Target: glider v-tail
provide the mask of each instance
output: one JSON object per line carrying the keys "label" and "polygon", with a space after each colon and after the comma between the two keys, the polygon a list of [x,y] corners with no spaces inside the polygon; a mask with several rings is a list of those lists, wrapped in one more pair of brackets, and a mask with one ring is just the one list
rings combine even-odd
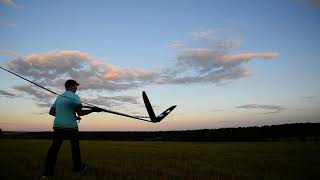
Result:
{"label": "glider v-tail", "polygon": [[[177,105],[172,106],[163,112],[158,116],[155,115],[154,111],[150,102],[145,92],[143,90],[142,94],[145,106],[149,115],[149,117],[145,116],[136,116],[130,115],[123,113],[118,112],[105,109],[85,102],[80,102],[83,104],[88,105],[86,106],[82,106],[85,108],[92,108],[99,109],[103,112],[105,112],[122,116],[144,121],[148,122],[157,123],[164,119],[176,106]],[[0,68],[9,73],[14,75],[39,87],[49,92],[58,96],[61,96],[65,98],[69,99],[73,101],[79,101],[68,97],[64,96],[61,94],[55,92],[38,84],[15,73],[11,71],[0,66]]]}
{"label": "glider v-tail", "polygon": [[172,106],[163,112],[158,116],[156,118],[154,111],[145,91],[143,91],[142,94],[145,106],[149,115],[149,119],[150,117],[151,122],[155,123],[159,122],[167,116],[176,106],[177,105]]}

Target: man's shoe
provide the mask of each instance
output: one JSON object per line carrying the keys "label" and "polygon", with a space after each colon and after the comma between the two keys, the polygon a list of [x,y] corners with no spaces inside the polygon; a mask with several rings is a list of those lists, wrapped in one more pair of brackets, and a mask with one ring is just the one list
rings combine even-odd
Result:
{"label": "man's shoe", "polygon": [[49,179],[47,178],[52,177],[50,176],[43,175],[42,174],[41,179]]}
{"label": "man's shoe", "polygon": [[41,177],[41,179],[49,179],[47,178],[54,176],[51,174],[43,174]]}

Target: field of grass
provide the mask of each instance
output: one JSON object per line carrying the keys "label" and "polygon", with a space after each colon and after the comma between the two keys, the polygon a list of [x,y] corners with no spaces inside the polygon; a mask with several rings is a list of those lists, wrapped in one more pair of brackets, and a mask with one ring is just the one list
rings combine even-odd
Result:
{"label": "field of grass", "polygon": [[[148,179],[152,180],[161,179],[197,179],[201,180],[206,179],[215,179],[219,180],[230,179],[238,180],[241,179],[264,179],[268,180],[275,179],[286,179],[290,180],[301,179],[320,179],[319,175],[320,169],[320,143],[304,142],[263,142],[247,143],[243,142],[233,143],[199,143],[177,142],[142,142],[114,141],[80,141],[83,162],[88,161],[89,167],[85,176],[79,177],[75,176],[72,172],[72,167],[71,150],[69,142],[65,141],[60,151],[55,170],[55,175],[52,179],[135,179],[139,180]],[[46,140],[0,140],[0,179],[21,179],[26,176],[32,179],[39,179],[43,168],[45,156],[52,141]]]}

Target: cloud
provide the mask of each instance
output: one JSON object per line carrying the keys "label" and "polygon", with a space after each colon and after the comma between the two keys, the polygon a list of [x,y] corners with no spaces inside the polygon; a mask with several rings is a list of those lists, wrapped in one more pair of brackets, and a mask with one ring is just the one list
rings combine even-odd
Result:
{"label": "cloud", "polygon": [[167,46],[170,48],[173,48],[178,49],[186,47],[185,46],[185,44],[179,41],[175,41],[177,42],[173,42]]}
{"label": "cloud", "polygon": [[221,28],[218,28],[214,29],[209,29],[205,31],[193,32],[191,34],[193,42],[202,43],[202,45],[206,45],[209,46],[214,49],[218,49],[222,51],[231,50],[239,47],[243,41],[242,38],[230,37],[232,36],[226,35],[227,32],[228,31]]}
{"label": "cloud", "polygon": [[196,45],[201,47],[195,47],[191,48],[186,45],[181,49],[171,67],[164,69],[161,76],[157,82],[161,84],[179,84],[202,83],[211,83],[219,85],[229,84],[233,80],[250,76],[254,74],[252,70],[242,67],[248,62],[257,59],[273,59],[279,56],[279,53],[275,51],[237,53],[233,53],[233,49],[239,47],[242,41],[240,38],[229,37],[221,34],[223,34],[222,29],[210,29],[206,31],[194,32],[191,33],[193,41],[197,41]]}
{"label": "cloud", "polygon": [[181,84],[202,83],[211,83],[219,85],[219,84],[224,83],[229,80],[233,80],[250,76],[254,73],[250,70],[241,68],[233,68],[231,69],[225,70],[223,69],[211,72],[204,75],[197,74],[193,76],[181,76],[183,77],[175,76],[169,76],[165,78],[164,78],[160,81],[157,82],[160,84]]}
{"label": "cloud", "polygon": [[4,90],[1,90],[0,88],[0,96],[6,97],[9,98],[13,98],[21,96],[19,95],[14,93],[8,92]]}
{"label": "cloud", "polygon": [[224,64],[232,64],[236,63],[250,60],[254,58],[272,59],[278,56],[280,54],[277,52],[263,52],[259,53],[243,53],[234,55],[226,56],[224,58]]}
{"label": "cloud", "polygon": [[21,56],[7,63],[8,68],[15,72],[33,79],[42,84],[47,84],[52,87],[63,87],[65,80],[70,78],[75,79],[80,82],[82,91],[91,89],[97,90],[120,91],[143,86],[150,83],[160,75],[156,72],[148,71],[141,68],[137,68],[117,67],[113,65],[99,61],[91,57],[86,53],[78,51],[68,50],[30,54],[25,56]]}
{"label": "cloud", "polygon": [[36,103],[38,107],[42,108],[46,108],[51,107],[52,104],[50,103],[52,102],[55,95],[52,94],[48,92],[41,90],[41,89],[34,86],[30,84],[26,84],[22,85],[17,85],[12,88],[14,89],[25,94],[26,95],[31,96],[32,100],[34,100]]}
{"label": "cloud", "polygon": [[194,68],[199,68],[201,72],[206,72],[212,70],[220,68],[227,68],[237,66],[243,63],[253,59],[256,58],[271,59],[276,57],[280,54],[276,52],[247,53],[243,53],[231,55],[221,51],[215,51],[210,49],[202,48],[198,48],[196,49],[188,49],[183,51],[178,57],[178,63],[183,66],[190,66]]}
{"label": "cloud", "polygon": [[217,30],[214,30],[210,29],[206,31],[193,32],[191,33],[193,41],[194,40],[201,40],[210,41],[215,39],[216,38],[215,36],[217,32]]}
{"label": "cloud", "polygon": [[257,58],[264,59],[272,59],[278,56],[280,54],[276,52],[241,53],[239,54],[229,54],[223,51],[216,51],[211,49],[205,48],[190,48],[182,51],[178,56],[176,61],[174,65],[172,65],[173,68],[166,69],[163,74],[167,74],[166,78],[162,77],[162,81],[157,81],[161,83],[177,84],[200,83],[206,82],[211,83],[218,84],[222,84],[229,83],[225,81],[233,80],[245,77],[248,77],[254,74],[252,70],[242,67],[243,64]]}
{"label": "cloud", "polygon": [[9,23],[9,24],[4,25],[9,28],[13,28],[17,27],[17,24],[13,23]]}
{"label": "cloud", "polygon": [[216,48],[225,49],[232,49],[240,46],[243,40],[240,38],[231,37],[226,35],[223,29],[217,29],[219,28],[215,29],[209,29],[205,31],[193,32],[191,33],[193,42],[194,41],[197,41],[211,46]]}
{"label": "cloud", "polygon": [[10,56],[17,57],[18,57],[18,55],[15,51],[7,49],[0,49],[0,55]]}
{"label": "cloud", "polygon": [[66,79],[70,78],[75,79],[81,84],[79,89],[83,90],[110,91],[116,92],[141,87],[152,84],[182,84],[205,83],[210,83],[218,85],[229,84],[233,80],[254,75],[254,71],[243,67],[246,63],[255,59],[274,59],[280,55],[276,51],[236,53],[232,53],[232,49],[241,44],[239,40],[231,37],[215,38],[222,31],[218,29],[190,33],[193,40],[205,40],[214,42],[216,46],[191,48],[179,41],[174,42],[170,47],[185,47],[180,49],[173,64],[160,71],[152,71],[140,68],[132,67],[121,67],[108,63],[100,61],[92,57],[87,53],[74,50],[64,50],[51,52],[37,53],[21,56],[7,63],[9,69],[20,74],[31,78],[41,84],[48,84],[49,86],[57,88],[62,87]]}
{"label": "cloud", "polygon": [[260,114],[264,114],[279,113],[287,109],[281,106],[269,105],[264,105],[252,104],[248,104],[246,105],[238,106],[235,108],[250,109],[254,109],[266,111],[268,112],[258,113]]}
{"label": "cloud", "polygon": [[17,8],[23,8],[23,6],[18,5],[12,0],[0,0],[0,4],[1,3],[7,6]]}
{"label": "cloud", "polygon": [[133,104],[139,104],[138,97],[136,96],[113,96],[115,97],[110,97],[108,98],[114,101],[116,101],[123,102]]}
{"label": "cloud", "polygon": [[242,39],[236,38],[226,37],[221,40],[216,42],[216,47],[220,49],[230,50],[236,48],[240,46],[242,42]]}
{"label": "cloud", "polygon": [[[6,67],[15,72],[41,85],[45,85],[50,89],[64,89],[64,82],[68,79],[75,79],[80,83],[79,90],[84,93],[88,91],[101,93],[106,92],[118,92],[149,85],[172,84],[185,84],[208,83],[219,85],[229,84],[233,81],[242,78],[248,77],[253,75],[254,71],[245,67],[246,63],[255,60],[267,59],[268,60],[278,57],[279,53],[275,51],[270,51],[238,53],[234,53],[233,49],[240,45],[240,40],[230,37],[216,38],[218,31],[209,30],[202,32],[192,32],[192,39],[199,41],[207,40],[215,44],[200,44],[197,42],[198,47],[191,48],[181,42],[177,41],[172,44],[172,47],[180,48],[176,57],[171,65],[159,71],[153,71],[135,67],[122,67],[98,60],[87,53],[75,50],[65,50],[36,53],[21,56],[17,56],[13,51],[7,50],[0,50],[0,53],[14,55],[15,59],[7,62]],[[102,105],[106,107],[119,106],[125,102],[133,104],[138,103],[135,98],[129,97],[108,97],[96,96],[88,99],[88,102],[93,102],[98,105]],[[16,90],[21,91],[32,96],[37,102],[39,106],[44,107],[49,106],[50,99],[47,94],[23,85],[15,87]]]}
{"label": "cloud", "polygon": [[[93,58],[85,52],[66,50],[60,51],[30,54],[25,56],[20,56],[13,60],[7,63],[8,68],[17,73],[30,78],[40,84],[46,84],[50,87],[61,89],[66,79],[76,79],[80,84],[80,90],[115,91],[120,91],[145,86],[151,84],[179,84],[202,83],[206,82],[220,84],[228,83],[232,80],[250,76],[254,74],[252,70],[241,67],[241,65],[256,58],[265,59],[272,59],[278,56],[279,52],[266,52],[250,53],[230,54],[223,51],[216,51],[212,49],[204,48],[189,48],[181,51],[173,65],[160,72],[150,71],[140,68],[118,67],[112,64],[104,63]],[[8,53],[10,51],[2,51]]]}
{"label": "cloud", "polygon": [[107,108],[122,107],[123,107],[123,105],[135,104],[133,105],[139,104],[138,97],[134,96],[99,96],[99,95],[96,97],[92,97],[88,98],[88,97],[81,98],[82,101],[91,104]]}
{"label": "cloud", "polygon": [[[87,91],[99,91],[99,93],[106,91],[112,91],[116,92],[144,86],[152,83],[160,74],[157,72],[150,71],[140,68],[118,67],[114,65],[99,61],[93,58],[86,53],[78,51],[63,50],[65,51],[60,51],[30,54],[25,56],[18,56],[13,60],[6,63],[7,67],[11,70],[41,85],[45,85],[45,87],[58,92],[64,89],[64,82],[69,78],[77,80],[80,83],[79,90],[86,92]],[[30,84],[24,84],[16,86],[12,88],[31,97],[39,107],[50,107],[53,100],[53,95]],[[137,97],[125,96],[118,96],[108,97],[98,96],[85,99],[84,100],[91,103],[108,107],[121,106],[125,104],[138,104]],[[2,51],[8,53],[9,51]]]}
{"label": "cloud", "polygon": [[[35,97],[39,99],[50,99],[55,95],[50,95],[48,91],[48,94],[47,92],[37,88],[30,84],[26,85],[17,85],[13,87],[16,90],[23,92],[27,94],[33,95]],[[44,93],[45,92],[47,93]]]}
{"label": "cloud", "polygon": [[[107,108],[114,107],[122,107],[122,105],[127,104],[139,104],[138,97],[134,96],[103,96],[97,95],[99,96],[91,97],[81,97],[81,101],[84,102],[95,105],[100,106]],[[22,85],[18,85],[13,87],[13,89],[14,89],[25,94],[25,95],[29,96],[35,101],[37,106],[41,108],[49,108],[51,107],[54,100],[57,96],[51,93],[45,91],[30,84],[26,84]],[[2,94],[2,91],[0,89],[0,93]],[[11,95],[7,92],[3,92],[5,93]],[[18,97],[16,96],[11,96],[14,97]]]}

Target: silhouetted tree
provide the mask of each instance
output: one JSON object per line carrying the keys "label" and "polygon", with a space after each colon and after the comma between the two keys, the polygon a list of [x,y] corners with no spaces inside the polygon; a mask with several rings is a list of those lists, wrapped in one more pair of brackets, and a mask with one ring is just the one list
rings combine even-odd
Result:
{"label": "silhouetted tree", "polygon": [[[87,139],[114,140],[117,141],[177,141],[200,142],[213,142],[232,141],[237,142],[246,141],[250,142],[265,141],[293,141],[319,141],[320,137],[320,123],[297,123],[295,124],[287,124],[256,127],[246,127],[230,128],[210,129],[194,130],[174,131],[167,131],[145,132],[80,132],[80,139]],[[39,139],[47,139],[51,137],[53,133],[47,132],[14,132],[7,134],[1,134],[8,138]]]}

